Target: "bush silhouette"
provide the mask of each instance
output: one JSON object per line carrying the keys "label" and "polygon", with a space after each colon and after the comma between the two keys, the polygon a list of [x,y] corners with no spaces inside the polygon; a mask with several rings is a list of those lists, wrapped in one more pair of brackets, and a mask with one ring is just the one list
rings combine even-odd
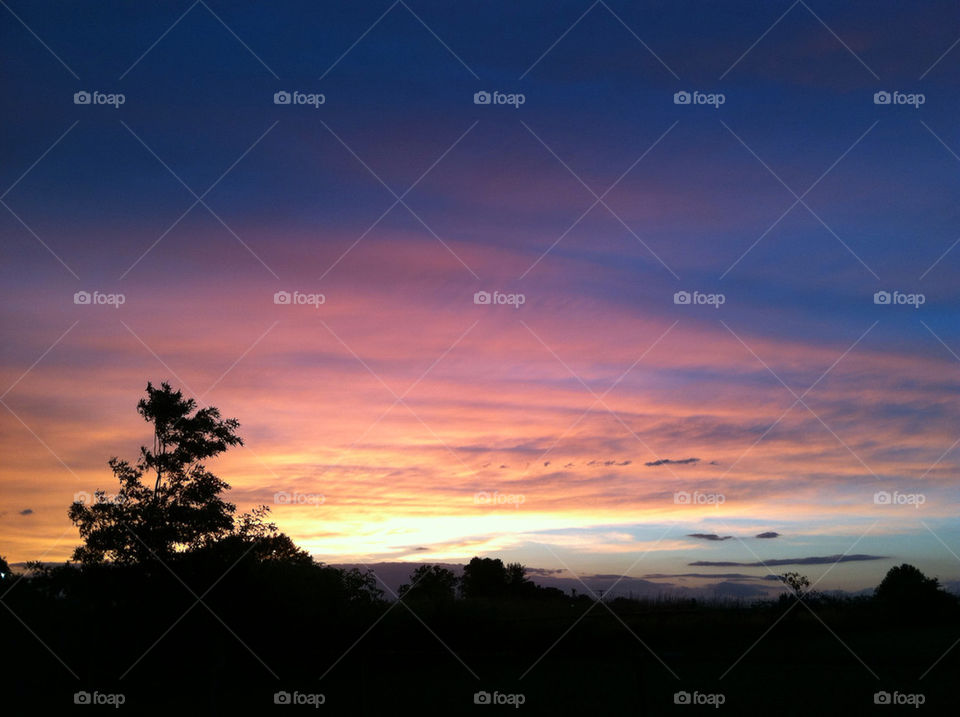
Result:
{"label": "bush silhouette", "polygon": [[937,578],[929,578],[913,565],[905,563],[890,569],[885,577],[875,590],[874,596],[880,605],[901,617],[909,617],[918,620],[940,615],[957,605],[956,597],[948,593],[941,587]]}

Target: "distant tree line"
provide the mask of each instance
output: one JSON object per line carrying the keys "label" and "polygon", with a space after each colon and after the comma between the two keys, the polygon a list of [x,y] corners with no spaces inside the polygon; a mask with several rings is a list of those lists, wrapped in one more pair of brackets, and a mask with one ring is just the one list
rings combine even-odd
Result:
{"label": "distant tree line", "polygon": [[518,562],[505,564],[499,559],[474,557],[463,569],[463,574],[459,577],[451,570],[440,565],[422,565],[416,568],[409,578],[409,583],[402,585],[397,592],[401,599],[413,601],[447,602],[459,597],[468,599],[551,598],[564,597],[564,592],[556,588],[540,587],[526,577],[526,568]]}

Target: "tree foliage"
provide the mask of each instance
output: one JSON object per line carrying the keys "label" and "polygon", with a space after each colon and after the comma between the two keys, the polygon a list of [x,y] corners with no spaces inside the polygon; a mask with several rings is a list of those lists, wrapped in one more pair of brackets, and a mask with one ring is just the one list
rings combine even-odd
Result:
{"label": "tree foliage", "polygon": [[916,617],[930,616],[942,610],[948,610],[956,605],[957,599],[943,589],[937,578],[929,578],[913,565],[905,563],[891,568],[875,590],[874,596],[881,605],[895,612]]}
{"label": "tree foliage", "polygon": [[221,496],[231,486],[206,469],[203,461],[243,443],[237,434],[238,420],[222,418],[216,407],[197,408],[196,402],[164,382],[157,388],[148,382],[145,397],[136,404],[139,415],[153,427],[152,447],[142,446],[136,464],[114,457],[108,462],[120,488],[114,496],[98,489],[90,502],[75,501],[67,513],[85,542],[74,550],[73,559],[87,566],[107,562],[117,565],[142,564],[152,559],[167,560],[181,554],[203,550],[227,553],[248,551],[260,559],[310,560],[308,555],[295,547],[291,540],[264,519],[269,509],[263,506],[235,520],[236,507]]}
{"label": "tree foliage", "polygon": [[452,601],[455,597],[459,580],[455,573],[440,565],[420,565],[410,576],[410,583],[401,586],[398,591],[399,597],[411,600],[427,600],[437,602]]}
{"label": "tree foliage", "polygon": [[475,598],[523,597],[531,595],[537,591],[537,586],[527,578],[525,568],[519,563],[504,564],[500,559],[474,557],[465,567],[461,581],[461,591],[464,597]]}

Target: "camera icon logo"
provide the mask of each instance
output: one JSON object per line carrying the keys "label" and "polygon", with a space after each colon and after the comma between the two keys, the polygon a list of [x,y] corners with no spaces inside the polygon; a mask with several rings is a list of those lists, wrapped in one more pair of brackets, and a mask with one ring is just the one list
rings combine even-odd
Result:
{"label": "camera icon logo", "polygon": [[284,291],[279,291],[275,293],[273,298],[274,304],[281,305],[289,305],[291,302],[291,296],[290,292]]}
{"label": "camera icon logo", "polygon": [[691,103],[691,94],[686,91],[679,91],[674,94],[673,98],[674,104],[681,105],[686,105]]}
{"label": "camera icon logo", "polygon": [[474,94],[473,98],[474,104],[481,105],[486,105],[491,103],[491,94],[486,91],[479,91]]}
{"label": "camera icon logo", "polygon": [[691,296],[689,292],[685,291],[679,291],[674,294],[674,303],[678,305],[689,305],[691,302]]}
{"label": "camera icon logo", "polygon": [[874,704],[883,705],[891,704],[891,696],[889,692],[883,691],[879,691],[874,694]]}
{"label": "camera icon logo", "polygon": [[484,691],[479,691],[474,694],[474,704],[491,704],[492,702],[491,693]]}
{"label": "camera icon logo", "polygon": [[291,94],[286,91],[279,91],[274,94],[273,99],[274,104],[281,105],[286,105],[291,103]]}
{"label": "camera icon logo", "polygon": [[91,694],[85,691],[82,691],[74,693],[74,704],[80,705],[84,705],[91,704]]}
{"label": "camera icon logo", "polygon": [[678,692],[674,693],[674,704],[683,705],[691,704],[691,696],[689,692],[683,691]]}
{"label": "camera icon logo", "polygon": [[674,504],[691,504],[691,494],[687,491],[679,491],[674,493]]}
{"label": "camera icon logo", "polygon": [[888,505],[892,503],[892,496],[890,492],[884,491],[879,491],[874,494],[874,503],[878,505]]}
{"label": "camera icon logo", "polygon": [[279,691],[274,694],[274,704],[291,704],[291,693],[284,691]]}
{"label": "camera icon logo", "polygon": [[84,291],[80,291],[75,293],[73,298],[74,304],[83,305],[87,305],[91,303],[91,293]]}
{"label": "camera icon logo", "polygon": [[891,294],[886,291],[879,291],[874,293],[874,303],[880,305],[887,305],[891,303]]}
{"label": "camera icon logo", "polygon": [[79,91],[73,94],[73,100],[74,104],[80,105],[91,104],[91,94],[86,91]]}
{"label": "camera icon logo", "polygon": [[879,91],[875,93],[873,98],[874,104],[881,105],[886,105],[891,103],[891,94],[886,91]]}
{"label": "camera icon logo", "polygon": [[74,494],[74,501],[86,505],[92,503],[92,497],[90,493],[86,491],[79,491]]}
{"label": "camera icon logo", "polygon": [[487,305],[491,304],[491,294],[486,291],[477,291],[474,295],[474,303],[478,305]]}

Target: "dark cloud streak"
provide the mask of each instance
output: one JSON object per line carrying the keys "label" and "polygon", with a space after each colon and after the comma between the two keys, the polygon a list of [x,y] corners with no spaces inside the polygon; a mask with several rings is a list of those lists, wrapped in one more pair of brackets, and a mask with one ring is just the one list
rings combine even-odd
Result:
{"label": "dark cloud streak", "polygon": [[660,459],[650,462],[646,462],[644,466],[653,467],[663,465],[684,465],[697,463],[701,459],[694,457],[676,460],[670,459]]}
{"label": "dark cloud streak", "polygon": [[687,537],[711,541],[723,541],[727,540],[732,539],[733,536],[720,536],[716,534],[695,533],[691,534],[688,534]]}
{"label": "dark cloud streak", "polygon": [[709,561],[696,561],[687,564],[693,567],[761,567],[795,565],[810,565],[833,564],[837,563],[879,560],[886,559],[890,556],[878,556],[861,554],[845,555],[821,556],[798,558],[775,559],[759,562]]}

